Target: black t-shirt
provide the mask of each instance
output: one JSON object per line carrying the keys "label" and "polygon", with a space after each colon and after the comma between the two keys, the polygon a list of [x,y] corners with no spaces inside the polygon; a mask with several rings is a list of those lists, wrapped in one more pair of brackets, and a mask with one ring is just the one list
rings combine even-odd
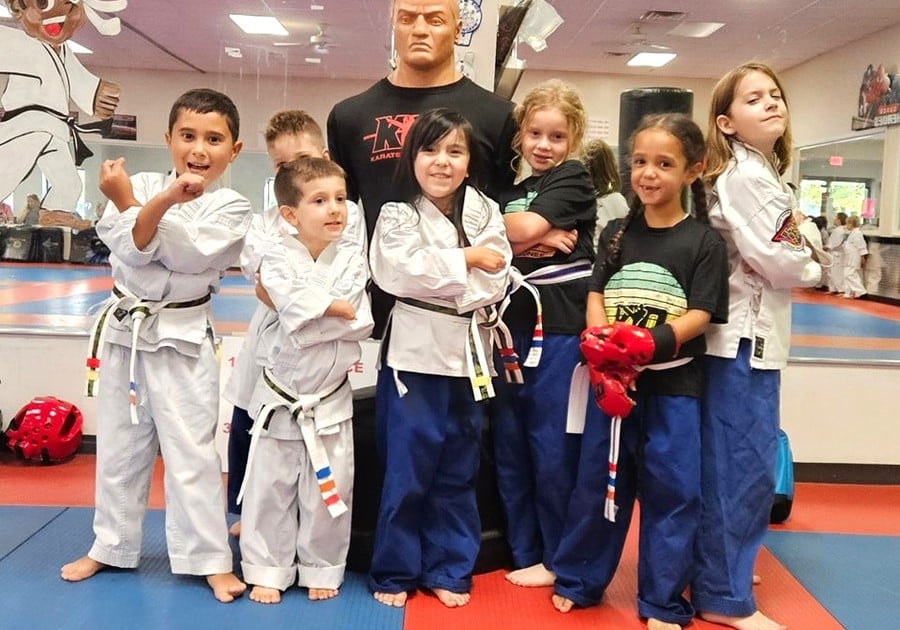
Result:
{"label": "black t-shirt", "polygon": [[[624,220],[616,219],[606,226],[601,234],[594,272],[588,290],[603,293],[608,321],[621,321],[650,329],[677,318],[690,309],[699,309],[711,313],[711,323],[726,323],[728,316],[728,274],[726,245],[721,236],[713,229],[689,216],[672,227],[664,228],[648,228],[642,211],[632,221],[622,237],[619,269],[608,269],[604,263],[610,241]],[[699,396],[702,392],[702,375],[699,362],[695,360],[682,366],[665,370],[644,370],[638,381],[639,392],[649,394]],[[705,338],[701,335],[682,344],[677,358],[702,356],[706,349]]]}
{"label": "black t-shirt", "polygon": [[[574,250],[569,254],[559,252],[551,257],[544,258],[514,257],[513,264],[525,275],[546,266],[585,260],[593,263],[595,257],[592,239],[596,219],[595,192],[589,173],[580,161],[568,160],[546,173],[526,179],[508,194],[501,196],[501,206],[505,214],[525,210],[539,214],[555,228],[569,230],[578,229],[578,238]],[[542,304],[544,333],[579,335],[584,328],[588,277],[555,284],[537,286]],[[533,299],[526,290],[522,289],[512,295],[511,302],[503,318],[512,331],[533,331],[537,311]]]}
{"label": "black t-shirt", "polygon": [[484,89],[465,77],[445,86],[425,88],[397,87],[384,78],[366,90],[335,105],[328,116],[327,129],[329,149],[332,159],[343,167],[347,174],[349,197],[361,201],[365,212],[368,236],[372,234],[378,214],[385,201],[399,201],[394,195],[394,172],[407,132],[421,113],[439,107],[451,108],[463,115],[471,124],[485,160],[485,172],[477,174],[480,188],[496,201],[501,192],[511,187],[513,176],[511,162],[513,154],[511,146],[516,127],[512,114],[513,103]]}
{"label": "black t-shirt", "polygon": [[[513,156],[512,141],[517,126],[512,115],[513,103],[486,90],[465,77],[453,83],[439,87],[419,88],[397,87],[384,78],[362,93],[343,100],[333,107],[326,122],[330,155],[347,173],[349,198],[362,202],[368,235],[371,239],[378,215],[385,201],[398,201],[395,193],[394,173],[407,132],[421,113],[439,107],[451,108],[463,115],[471,124],[484,160],[483,172],[473,173],[481,190],[497,201],[501,193],[511,188],[514,175],[511,165]],[[374,337],[381,338],[394,299],[373,286],[371,294],[373,315],[375,323]]]}

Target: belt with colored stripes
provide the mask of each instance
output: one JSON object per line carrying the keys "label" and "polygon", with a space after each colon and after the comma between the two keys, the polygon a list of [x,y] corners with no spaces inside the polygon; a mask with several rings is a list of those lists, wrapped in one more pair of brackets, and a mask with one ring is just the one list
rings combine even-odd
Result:
{"label": "belt with colored stripes", "polygon": [[241,502],[252,465],[258,441],[263,431],[267,430],[272,417],[278,408],[287,408],[290,414],[298,423],[312,465],[315,473],[321,496],[333,519],[350,510],[339,495],[324,445],[316,430],[315,421],[315,408],[322,402],[341,391],[349,382],[347,378],[335,387],[323,394],[300,395],[293,392],[290,387],[279,381],[268,369],[264,367],[262,377],[266,387],[280,398],[280,402],[264,405],[255,421],[251,430],[251,442],[244,477],[237,500]]}

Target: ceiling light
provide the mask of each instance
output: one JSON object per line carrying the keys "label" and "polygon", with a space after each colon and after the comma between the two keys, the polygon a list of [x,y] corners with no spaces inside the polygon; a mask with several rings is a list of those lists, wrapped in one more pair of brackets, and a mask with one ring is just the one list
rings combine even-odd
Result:
{"label": "ceiling light", "polygon": [[287,36],[288,32],[285,28],[275,17],[269,16],[257,16],[234,14],[228,15],[232,21],[247,34],[258,34]]}
{"label": "ceiling light", "polygon": [[709,36],[724,26],[724,23],[712,22],[682,22],[667,33],[670,35],[695,38],[704,38]]}
{"label": "ceiling light", "polygon": [[665,65],[674,59],[677,55],[674,53],[662,53],[640,52],[631,57],[627,63],[628,66],[651,67],[660,67]]}
{"label": "ceiling light", "polygon": [[5,7],[0,6],[0,18],[4,19],[11,18],[12,18],[12,16],[9,10]]}
{"label": "ceiling light", "polygon": [[309,64],[320,64],[322,60],[320,59],[322,58],[314,57],[305,57],[305,62]]}
{"label": "ceiling light", "polygon": [[68,40],[69,47],[73,53],[78,54],[93,54],[93,51],[79,44],[73,40]]}
{"label": "ceiling light", "polygon": [[313,3],[315,4],[310,4],[310,7],[309,7],[311,11],[324,11],[325,8],[324,5]]}

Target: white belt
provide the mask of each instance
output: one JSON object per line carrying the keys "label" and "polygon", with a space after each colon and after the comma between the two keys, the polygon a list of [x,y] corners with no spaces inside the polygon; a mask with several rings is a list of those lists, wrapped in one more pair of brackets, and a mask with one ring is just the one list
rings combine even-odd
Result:
{"label": "white belt", "polygon": [[138,424],[136,393],[135,369],[137,348],[141,327],[146,318],[164,309],[174,309],[195,308],[208,304],[211,298],[209,294],[197,299],[182,301],[149,301],[141,299],[116,285],[113,289],[113,295],[116,299],[110,302],[101,312],[93,324],[90,334],[90,345],[89,356],[86,362],[87,370],[85,395],[93,398],[99,391],[99,373],[101,356],[111,315],[119,319],[130,316],[132,321],[132,334],[129,364],[129,411],[132,424]]}
{"label": "white belt", "polygon": [[270,390],[278,396],[280,400],[263,406],[251,429],[251,442],[243,480],[237,499],[238,504],[242,499],[253,462],[258,441],[263,431],[267,430],[269,422],[277,409],[286,408],[299,426],[317,481],[322,498],[331,516],[335,518],[347,512],[348,508],[339,495],[324,445],[316,430],[315,421],[315,408],[323,401],[337,393],[350,383],[347,379],[331,390],[322,394],[301,395],[297,394],[273,376],[267,368],[263,368],[263,380]]}

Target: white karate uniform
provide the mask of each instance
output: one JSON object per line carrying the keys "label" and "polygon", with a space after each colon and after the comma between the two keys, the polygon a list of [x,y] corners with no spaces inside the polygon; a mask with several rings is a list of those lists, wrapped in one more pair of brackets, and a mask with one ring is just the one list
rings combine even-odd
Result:
{"label": "white karate uniform", "polygon": [[[202,575],[232,572],[232,560],[224,512],[220,464],[214,441],[218,415],[218,373],[210,301],[188,308],[159,308],[164,304],[196,300],[218,290],[220,276],[237,260],[250,219],[250,202],[234,191],[220,187],[189,202],[172,206],[161,220],[156,234],[143,251],[136,248],[131,234],[140,208],[135,206],[120,213],[111,203],[96,226],[99,237],[111,248],[110,263],[117,290],[127,297],[112,297],[100,313],[108,315],[103,331],[97,415],[97,453],[95,541],[88,555],[99,562],[118,567],[137,567],[140,558],[142,525],[157,448],[161,450],[165,465],[167,540],[172,572]],[[132,319],[126,311],[138,303],[160,310],[148,316],[140,326],[134,362],[137,424],[131,423],[129,411],[129,359],[132,343]],[[135,198],[144,204],[170,184],[175,175],[143,173],[131,177]]]}
{"label": "white karate uniform", "polygon": [[[284,590],[296,581],[302,587],[337,588],[342,584],[350,538],[351,516],[350,509],[332,518],[319,486],[310,446],[305,442],[301,423],[312,422],[312,429],[323,446],[339,497],[349,507],[352,498],[353,474],[352,393],[346,373],[361,356],[359,340],[368,337],[374,325],[365,289],[368,277],[366,264],[359,248],[333,243],[314,260],[305,247],[292,235],[263,253],[259,274],[278,312],[267,309],[261,324],[256,359],[292,397],[302,401],[310,413],[296,418],[262,375],[257,381],[247,410],[254,419],[253,441],[246,471],[242,515],[241,549],[243,577],[251,584]],[[355,321],[323,314],[335,299],[349,300],[357,312]]]}
{"label": "white karate uniform", "polygon": [[846,229],[843,225],[838,225],[833,227],[827,242],[828,249],[831,254],[834,261],[828,275],[828,286],[830,292],[843,293],[845,289],[845,276],[844,247],[848,234]]}
{"label": "white karate uniform", "polygon": [[100,79],[86,70],[67,45],[63,45],[58,53],[49,45],[32,38],[22,30],[0,26],[0,75],[8,75],[8,83],[0,99],[0,105],[7,111],[35,105],[50,109],[62,116],[63,120],[42,111],[28,111],[0,124],[0,199],[6,198],[37,165],[50,183],[50,189],[43,203],[45,208],[74,211],[82,190],[70,144],[71,132],[64,119],[69,116],[69,98],[85,113],[93,116],[94,100]]}
{"label": "white karate uniform", "polygon": [[[235,406],[245,410],[249,408],[251,396],[261,373],[262,367],[256,360],[258,339],[261,325],[270,309],[265,304],[259,303],[253,314],[236,360],[234,368],[223,392],[223,397]],[[251,282],[255,282],[255,275],[259,270],[263,254],[273,246],[279,244],[286,235],[296,234],[296,230],[280,217],[278,206],[274,206],[261,213],[254,214],[240,258],[241,273]],[[351,201],[347,201],[347,222],[338,247],[360,252],[365,257],[366,247],[365,223],[358,205]]]}
{"label": "white karate uniform", "polygon": [[[373,280],[385,291],[400,298],[395,304],[391,316],[392,334],[387,352],[387,365],[395,370],[460,377],[469,377],[466,356],[470,323],[468,318],[432,311],[404,303],[401,298],[411,298],[460,313],[472,313],[483,307],[498,303],[505,296],[512,253],[502,218],[495,202],[471,188],[467,188],[463,215],[466,219],[463,228],[471,245],[489,247],[504,255],[507,264],[498,272],[489,272],[475,268],[467,269],[456,228],[438,208],[422,196],[415,207],[407,203],[389,202],[383,206],[373,235],[370,262]],[[484,348],[491,357],[491,331],[480,326],[479,331]],[[485,312],[474,313],[480,323],[485,320]],[[492,376],[494,362],[489,361]]]}
{"label": "white karate uniform", "polygon": [[862,263],[862,257],[868,254],[866,242],[860,230],[856,228],[848,231],[846,241],[843,247],[844,290],[844,295],[850,297],[859,297],[867,293],[863,276]]}
{"label": "white karate uniform", "polygon": [[731,359],[736,358],[741,337],[748,339],[755,345],[749,363],[755,369],[783,369],[786,365],[789,352],[791,328],[791,288],[816,286],[821,278],[821,266],[812,259],[812,252],[791,220],[795,199],[792,191],[782,183],[778,174],[763,155],[746,145],[732,141],[734,156],[716,181],[714,191],[715,198],[709,209],[710,223],[725,239],[728,250],[729,274],[729,315],[727,324],[711,324],[706,332],[707,354]]}

